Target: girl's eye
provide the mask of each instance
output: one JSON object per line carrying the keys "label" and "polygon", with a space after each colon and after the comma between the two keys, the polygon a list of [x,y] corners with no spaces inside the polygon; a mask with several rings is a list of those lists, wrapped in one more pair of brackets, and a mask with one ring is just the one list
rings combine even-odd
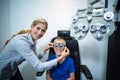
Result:
{"label": "girl's eye", "polygon": [[65,45],[61,43],[57,43],[55,44],[54,44],[53,48],[64,48],[65,46]]}
{"label": "girl's eye", "polygon": [[54,46],[55,48],[59,46]]}

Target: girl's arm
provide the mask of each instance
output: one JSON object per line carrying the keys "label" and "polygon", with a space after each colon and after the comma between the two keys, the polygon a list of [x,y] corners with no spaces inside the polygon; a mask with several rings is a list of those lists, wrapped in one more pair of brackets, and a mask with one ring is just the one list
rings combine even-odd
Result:
{"label": "girl's arm", "polygon": [[50,76],[50,71],[48,71],[50,70],[46,71],[46,80],[52,80],[52,78]]}
{"label": "girl's arm", "polygon": [[75,80],[75,75],[73,71],[71,74],[70,72],[70,77],[66,80]]}

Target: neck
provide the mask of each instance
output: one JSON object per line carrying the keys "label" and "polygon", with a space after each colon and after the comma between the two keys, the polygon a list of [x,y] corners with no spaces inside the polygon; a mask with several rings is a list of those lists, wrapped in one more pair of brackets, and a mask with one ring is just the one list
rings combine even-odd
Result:
{"label": "neck", "polygon": [[[65,59],[64,57],[61,61],[58,62],[61,64],[62,64]],[[60,57],[62,55],[56,55],[56,57]]]}

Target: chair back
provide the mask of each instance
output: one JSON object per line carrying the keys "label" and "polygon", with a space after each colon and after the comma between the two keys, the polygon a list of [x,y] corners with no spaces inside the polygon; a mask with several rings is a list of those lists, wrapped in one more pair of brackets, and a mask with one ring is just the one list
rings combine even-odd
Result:
{"label": "chair back", "polygon": [[[74,37],[70,36],[70,31],[68,30],[59,30],[57,34],[58,36],[53,38],[51,41],[52,42],[58,37],[63,37],[61,38],[65,39],[67,48],[70,50],[70,55],[69,56],[73,59],[75,68],[75,80],[80,80],[81,75],[80,74],[80,63],[81,65],[80,58],[79,47],[78,42]],[[53,48],[50,48],[49,52],[49,56],[53,55],[54,51]]]}

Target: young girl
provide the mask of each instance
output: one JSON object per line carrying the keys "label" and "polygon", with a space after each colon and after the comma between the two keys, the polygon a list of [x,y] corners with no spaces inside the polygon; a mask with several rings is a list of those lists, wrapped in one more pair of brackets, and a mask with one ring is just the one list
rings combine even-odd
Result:
{"label": "young girl", "polygon": [[[75,80],[75,70],[74,63],[72,59],[73,58],[71,58],[68,56],[64,58],[60,61],[58,63],[56,66],[46,72],[46,76],[47,80]],[[47,61],[49,61],[59,57],[60,56],[61,56],[64,50],[65,47],[66,49],[66,43],[64,39],[60,37],[59,37],[55,38],[55,40],[53,42],[53,47],[54,51],[53,55],[50,56]]]}
{"label": "young girl", "polygon": [[10,80],[11,77],[14,76],[15,73],[18,69],[18,65],[20,65],[23,61],[27,60],[26,61],[29,63],[34,67],[36,71],[40,71],[47,70],[55,66],[56,64],[57,66],[57,62],[61,61],[62,59],[68,55],[69,55],[69,51],[66,47],[64,50],[65,51],[63,51],[61,56],[55,59],[48,62],[43,62],[45,63],[40,62],[40,60],[39,59],[44,56],[44,54],[52,45],[50,42],[38,55],[35,50],[36,42],[39,39],[44,35],[48,27],[48,24],[46,20],[42,18],[39,19],[34,20],[32,24],[31,25],[31,29],[26,31],[22,31],[19,33],[13,36],[11,39],[6,42],[8,43],[6,43],[4,48],[0,54],[0,80]]}

